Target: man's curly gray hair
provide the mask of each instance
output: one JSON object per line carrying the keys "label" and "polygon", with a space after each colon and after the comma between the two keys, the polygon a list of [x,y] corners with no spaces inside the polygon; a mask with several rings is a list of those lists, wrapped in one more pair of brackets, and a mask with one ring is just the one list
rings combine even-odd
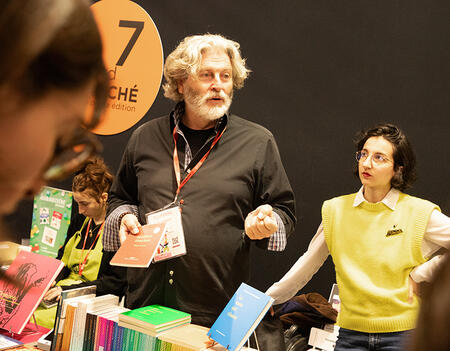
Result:
{"label": "man's curly gray hair", "polygon": [[166,81],[163,86],[164,92],[164,96],[177,102],[183,100],[183,95],[178,92],[178,82],[184,81],[191,75],[197,73],[199,67],[202,59],[202,54],[209,49],[223,49],[230,59],[232,68],[233,88],[238,89],[242,88],[245,80],[251,71],[245,66],[245,60],[241,57],[239,43],[226,38],[224,36],[216,34],[205,34],[186,37],[167,58],[164,67],[164,76]]}

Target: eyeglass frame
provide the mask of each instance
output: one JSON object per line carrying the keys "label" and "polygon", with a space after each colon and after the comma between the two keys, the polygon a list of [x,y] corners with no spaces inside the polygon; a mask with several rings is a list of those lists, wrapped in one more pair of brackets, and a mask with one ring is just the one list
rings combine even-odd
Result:
{"label": "eyeglass frame", "polygon": [[[378,153],[371,154],[367,152],[367,156],[365,157],[362,156],[362,153],[367,151],[360,150],[355,153],[355,157],[358,163],[362,160],[363,161],[364,161],[370,157],[370,161],[374,164],[378,166],[381,165],[391,162],[394,163],[394,161],[386,157],[382,154]],[[380,162],[375,160],[373,156],[377,156],[377,155],[381,157],[384,160]]]}

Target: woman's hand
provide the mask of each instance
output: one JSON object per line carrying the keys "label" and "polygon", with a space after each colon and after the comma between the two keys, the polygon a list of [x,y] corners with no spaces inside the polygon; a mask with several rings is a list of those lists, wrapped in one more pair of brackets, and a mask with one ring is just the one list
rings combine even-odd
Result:
{"label": "woman's hand", "polygon": [[409,275],[408,292],[408,303],[412,304],[414,299],[414,295],[419,296],[420,296],[420,287],[418,283],[416,283]]}
{"label": "woman's hand", "polygon": [[47,292],[44,296],[44,300],[49,301],[50,301],[54,300],[59,301],[62,290],[63,289],[59,286],[55,286],[54,287],[55,283],[52,284],[53,287],[47,291]]}

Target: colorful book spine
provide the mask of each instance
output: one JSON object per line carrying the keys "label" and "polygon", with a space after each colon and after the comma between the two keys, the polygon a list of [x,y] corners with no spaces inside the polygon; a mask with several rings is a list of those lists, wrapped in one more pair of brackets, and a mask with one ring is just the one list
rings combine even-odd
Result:
{"label": "colorful book spine", "polygon": [[98,316],[96,316],[95,323],[95,327],[94,325],[95,331],[95,332],[93,340],[93,351],[98,351],[98,343],[100,331],[99,325],[100,323],[100,317]]}
{"label": "colorful book spine", "polygon": [[117,323],[112,320],[108,320],[109,324],[108,334],[106,339],[105,348],[106,346],[106,351],[112,351],[113,341],[116,338],[113,338],[113,336]]}
{"label": "colorful book spine", "polygon": [[61,347],[61,351],[69,351],[72,333],[74,316],[75,312],[75,306],[71,305],[67,305],[66,313],[64,325],[64,329]]}
{"label": "colorful book spine", "polygon": [[124,351],[123,346],[123,337],[125,328],[121,327],[117,325],[118,332],[118,336],[117,341],[116,351]]}
{"label": "colorful book spine", "polygon": [[124,351],[128,350],[127,349],[129,337],[131,330],[127,328],[124,328],[123,334],[122,349]]}
{"label": "colorful book spine", "polygon": [[89,351],[90,336],[92,324],[92,315],[89,313],[87,313],[86,316],[85,330],[84,331],[83,346],[82,351]]}
{"label": "colorful book spine", "polygon": [[134,346],[134,341],[136,333],[136,331],[135,330],[131,330],[131,332],[129,334],[129,338],[127,348],[127,350],[133,350]]}
{"label": "colorful book spine", "polygon": [[109,341],[108,346],[110,350],[111,351],[115,351],[117,347],[116,345],[117,345],[118,336],[117,335],[118,332],[117,327],[115,324],[113,327],[113,332],[112,337]]}

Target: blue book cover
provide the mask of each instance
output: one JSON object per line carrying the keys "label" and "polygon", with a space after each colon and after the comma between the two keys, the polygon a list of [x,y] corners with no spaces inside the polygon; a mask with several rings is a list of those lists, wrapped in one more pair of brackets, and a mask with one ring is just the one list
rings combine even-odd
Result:
{"label": "blue book cover", "polygon": [[109,340],[109,341],[111,344],[111,351],[116,351],[117,347],[118,335],[118,324],[117,322],[113,322],[113,332],[112,339]]}
{"label": "blue book cover", "polygon": [[274,301],[271,297],[244,283],[242,283],[212,326],[208,333],[211,338],[226,348],[231,351],[240,350],[249,337],[266,313]]}
{"label": "blue book cover", "polygon": [[118,340],[117,344],[116,351],[122,351],[123,349],[123,343],[124,329],[126,328],[119,326],[118,327]]}

